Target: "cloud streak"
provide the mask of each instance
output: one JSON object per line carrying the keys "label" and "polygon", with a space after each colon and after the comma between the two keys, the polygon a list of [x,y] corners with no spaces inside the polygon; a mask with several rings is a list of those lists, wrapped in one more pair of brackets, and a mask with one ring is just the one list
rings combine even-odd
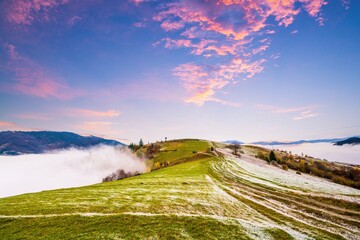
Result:
{"label": "cloud streak", "polygon": [[321,114],[315,113],[313,112],[309,110],[310,111],[302,111],[300,114],[300,115],[293,117],[293,120],[300,120],[312,118],[317,116]]}
{"label": "cloud streak", "polygon": [[29,128],[21,126],[16,123],[13,122],[3,121],[0,120],[0,131],[25,131],[38,130],[40,129]]}
{"label": "cloud streak", "polygon": [[18,53],[15,46],[11,44],[7,44],[5,47],[8,55],[8,62],[5,68],[6,70],[14,75],[14,84],[12,85],[12,89],[17,92],[28,95],[44,98],[55,98],[63,100],[67,100],[81,94],[81,92],[76,90],[71,89],[67,84],[59,80],[51,74],[28,57],[23,56]]}
{"label": "cloud streak", "polygon": [[291,118],[294,120],[301,120],[315,117],[320,115],[319,113],[315,113],[314,110],[314,106],[294,107],[290,108],[278,107],[279,106],[267,105],[259,104],[255,106],[257,107],[256,108],[270,112],[274,114],[295,114],[297,115]]}
{"label": "cloud streak", "polygon": [[48,115],[44,114],[36,113],[23,113],[25,114],[20,114],[14,115],[14,117],[23,119],[34,120],[51,120],[51,119]]}
{"label": "cloud streak", "polygon": [[121,114],[120,112],[116,110],[99,111],[88,109],[72,108],[67,110],[68,114],[73,116],[90,117],[104,117],[108,118],[121,116],[119,115]]}

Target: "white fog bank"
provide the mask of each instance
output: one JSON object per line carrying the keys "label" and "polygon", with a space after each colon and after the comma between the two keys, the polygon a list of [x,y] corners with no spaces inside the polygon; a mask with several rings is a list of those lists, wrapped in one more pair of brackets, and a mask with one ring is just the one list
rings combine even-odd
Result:
{"label": "white fog bank", "polygon": [[146,168],[144,161],[133,156],[129,150],[124,148],[109,146],[98,146],[85,150],[73,149],[41,154],[31,154],[15,156],[0,156],[0,197],[3,197],[38,191],[63,188],[83,186],[98,183],[105,177],[118,169],[122,169],[126,172],[144,172]]}
{"label": "white fog bank", "polygon": [[303,143],[305,144],[289,145],[279,145],[271,146],[265,145],[264,147],[271,149],[279,149],[288,151],[292,151],[293,154],[297,154],[299,155],[303,154],[322,159],[325,159],[329,161],[336,162],[355,164],[360,165],[360,145],[349,145],[337,146],[330,143]]}

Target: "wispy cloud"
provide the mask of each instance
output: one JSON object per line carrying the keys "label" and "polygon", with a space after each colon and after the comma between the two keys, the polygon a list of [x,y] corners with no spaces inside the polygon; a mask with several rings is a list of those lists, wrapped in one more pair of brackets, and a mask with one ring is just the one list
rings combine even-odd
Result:
{"label": "wispy cloud", "polygon": [[16,123],[13,122],[3,121],[0,120],[0,131],[25,131],[38,130],[40,129],[29,128],[21,126]]}
{"label": "wispy cloud", "polygon": [[288,114],[292,113],[297,115],[291,118],[294,120],[299,120],[316,117],[316,116],[320,115],[319,113],[315,113],[316,106],[293,107],[287,107],[289,108],[284,107],[280,107],[271,105],[258,104],[257,106],[256,104],[256,108],[263,110],[268,111],[275,114]]}
{"label": "wispy cloud", "polygon": [[77,23],[81,21],[83,19],[79,16],[75,16],[71,17],[68,21],[68,24],[71,26],[73,26]]}
{"label": "wispy cloud", "polygon": [[300,113],[300,115],[293,117],[293,120],[301,120],[315,117],[319,115],[320,115],[320,114],[312,112],[313,111],[304,111]]}
{"label": "wispy cloud", "polygon": [[30,95],[43,98],[47,98],[51,97],[66,100],[82,94],[81,91],[75,90],[70,88],[67,84],[52,76],[52,74],[47,71],[32,60],[30,58],[20,55],[17,51],[15,46],[11,44],[7,44],[5,47],[8,55],[8,61],[5,69],[9,72],[13,74],[14,83],[12,89],[23,94]]}
{"label": "wispy cloud", "polygon": [[[165,32],[171,32],[168,37],[163,38],[154,44],[154,46],[162,45],[167,49],[182,48],[189,48],[191,54],[205,57],[206,64],[202,61],[182,64],[174,69],[174,75],[178,76],[189,96],[184,100],[201,106],[207,101],[216,101],[221,100],[213,96],[223,87],[240,79],[248,79],[263,71],[263,65],[267,60],[263,55],[270,46],[270,35],[275,33],[276,25],[287,27],[293,23],[295,17],[302,11],[307,12],[310,16],[318,19],[320,26],[324,21],[321,10],[326,3],[324,0],[300,0],[280,1],[266,0],[262,1],[252,0],[247,1],[229,0],[205,1],[180,0],[173,2],[160,4],[160,10],[153,18]],[[206,59],[217,56],[217,64],[211,64]],[[136,1],[137,5],[143,1]],[[274,18],[275,24],[271,22]],[[233,18],[238,15],[238,19]]]}
{"label": "wispy cloud", "polygon": [[259,109],[268,111],[274,113],[289,113],[300,112],[310,108],[314,108],[311,106],[299,107],[287,108],[270,105],[259,104],[255,106]]}
{"label": "wispy cloud", "polygon": [[138,28],[142,28],[146,27],[146,23],[144,22],[136,22],[132,24],[134,27]]}
{"label": "wispy cloud", "polygon": [[53,119],[51,118],[46,114],[34,113],[25,113],[23,114],[18,114],[14,115],[14,117],[23,119],[34,120],[49,120]]}
{"label": "wispy cloud", "polygon": [[89,109],[71,108],[72,109],[67,109],[66,111],[69,115],[85,117],[108,117],[106,118],[116,117],[120,116],[121,113],[120,112],[116,110],[98,111]]}
{"label": "wispy cloud", "polygon": [[351,1],[349,0],[342,0],[342,4],[347,11],[350,7]]}
{"label": "wispy cloud", "polygon": [[114,122],[102,121],[86,121],[80,123],[73,126],[74,131],[77,132],[81,133],[83,135],[94,135],[107,138],[116,139],[120,139],[122,134],[122,131],[117,130],[116,125],[118,124]]}
{"label": "wispy cloud", "polygon": [[7,21],[13,24],[30,25],[36,21],[48,21],[51,17],[50,11],[55,8],[61,5],[67,4],[71,0],[40,0],[42,1],[36,0],[14,0],[12,1],[8,1],[6,6],[7,12],[6,17]]}

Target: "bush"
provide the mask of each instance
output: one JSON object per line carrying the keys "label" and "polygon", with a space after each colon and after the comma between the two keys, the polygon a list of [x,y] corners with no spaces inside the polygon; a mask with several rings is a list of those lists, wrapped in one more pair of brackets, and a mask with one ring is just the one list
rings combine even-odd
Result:
{"label": "bush", "polygon": [[285,165],[282,165],[282,168],[287,171],[289,169],[287,165],[283,164]]}
{"label": "bush", "polygon": [[154,157],[156,153],[158,153],[160,150],[160,145],[156,144],[151,143],[153,144],[149,145],[146,151],[146,155],[148,159],[150,159]]}
{"label": "bush", "polygon": [[126,172],[122,169],[119,169],[102,179],[102,182],[105,182],[114,181],[130,177],[137,175],[141,174],[137,171],[132,173],[130,172]]}

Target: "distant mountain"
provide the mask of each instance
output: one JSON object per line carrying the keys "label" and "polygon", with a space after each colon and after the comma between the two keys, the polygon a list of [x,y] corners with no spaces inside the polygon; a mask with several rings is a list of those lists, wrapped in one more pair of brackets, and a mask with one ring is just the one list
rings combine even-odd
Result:
{"label": "distant mountain", "polygon": [[47,151],[71,148],[71,147],[80,148],[86,148],[97,145],[101,144],[108,145],[124,145],[123,143],[113,140],[109,140],[93,136],[84,137],[74,133],[68,132],[35,131],[30,132],[16,131],[5,131],[0,133],[0,155],[14,155],[34,153],[43,153]]}
{"label": "distant mountain", "polygon": [[335,143],[346,139],[348,138],[334,138],[330,139],[324,139],[306,140],[301,140],[288,142],[272,141],[268,141],[270,142],[264,141],[253,142],[250,144],[263,145],[272,145],[270,146],[277,145],[294,145],[306,143]]}
{"label": "distant mountain", "polygon": [[244,142],[236,140],[226,140],[228,141],[223,141],[223,143],[230,144],[244,144]]}
{"label": "distant mountain", "polygon": [[341,146],[345,144],[349,144],[353,145],[360,144],[360,137],[352,137],[341,141],[337,141],[334,145],[338,145]]}

